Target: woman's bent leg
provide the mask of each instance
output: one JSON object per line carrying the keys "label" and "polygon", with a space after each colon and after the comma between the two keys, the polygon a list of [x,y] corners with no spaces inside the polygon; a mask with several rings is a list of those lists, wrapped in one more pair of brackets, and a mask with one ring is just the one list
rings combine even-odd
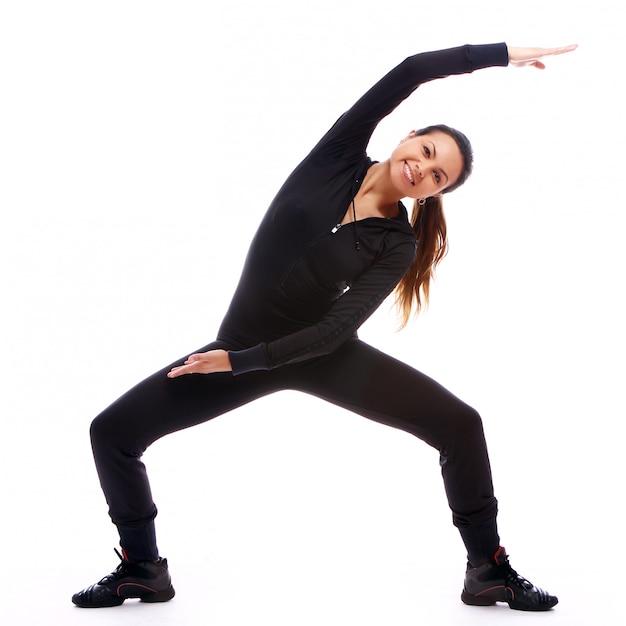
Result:
{"label": "woman's bent leg", "polygon": [[481,419],[477,412],[433,380],[414,369],[354,338],[347,342],[333,354],[315,361],[303,368],[297,383],[298,388],[378,422],[401,429],[418,437],[439,451],[441,468],[448,501],[453,514],[453,522],[459,529],[468,550],[469,560],[476,564],[492,559],[500,543],[496,526],[497,502],[493,492],[491,472]]}
{"label": "woman's bent leg", "polygon": [[[157,512],[152,496],[147,474],[141,456],[150,444],[166,434],[201,423],[278,389],[277,378],[268,372],[253,373],[235,377],[230,372],[205,375],[189,375],[173,379],[166,376],[171,367],[183,363],[183,358],[146,379],[122,396],[100,414],[92,423],[90,432],[94,457],[100,481],[109,509],[109,513],[120,534],[120,543],[129,561],[155,560],[158,555],[153,521]],[[201,351],[223,346],[219,344],[210,344]]]}

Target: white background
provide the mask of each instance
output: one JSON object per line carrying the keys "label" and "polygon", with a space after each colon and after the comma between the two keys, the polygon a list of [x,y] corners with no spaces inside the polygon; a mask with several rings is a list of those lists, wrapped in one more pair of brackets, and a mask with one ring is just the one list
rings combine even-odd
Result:
{"label": "white background", "polygon": [[[0,257],[2,296],[1,352],[2,620],[6,624],[85,623],[344,625],[551,623],[573,625],[618,624],[622,570],[623,318],[624,46],[617,1],[536,0],[513,4],[498,0],[261,2],[5,0],[0,5]],[[236,283],[250,238],[266,207],[285,177],[339,115],[385,72],[412,53],[462,44],[500,42],[516,45],[581,44],[576,53],[548,60],[548,70],[497,68],[427,84],[380,125],[370,145],[371,158],[383,160],[410,129],[441,121],[458,127],[473,140],[476,171],[466,186],[446,199],[451,251],[438,273],[430,310],[400,334],[389,302],[361,329],[361,337],[433,376],[481,412],[490,446],[503,541],[520,573],[559,596],[561,604],[549,614],[529,615],[500,606],[483,609],[461,605],[464,551],[445,502],[436,452],[407,434],[377,425],[302,395],[283,393],[157,443],[145,455],[160,513],[157,523],[161,552],[168,557],[178,595],[161,607],[128,602],[122,608],[85,612],[71,606],[70,595],[114,568],[116,539],[93,468],[87,434],[91,418],[126,389],[154,370],[212,340]]]}

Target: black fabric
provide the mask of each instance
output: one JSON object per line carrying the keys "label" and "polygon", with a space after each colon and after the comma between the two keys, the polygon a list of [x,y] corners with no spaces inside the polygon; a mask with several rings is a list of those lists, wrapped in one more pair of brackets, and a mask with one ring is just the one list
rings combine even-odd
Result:
{"label": "black fabric", "polygon": [[505,43],[480,46],[466,46],[411,56],[380,80],[341,117],[289,177],[272,202],[251,245],[239,284],[217,336],[231,347],[230,355],[234,375],[259,369],[268,369],[330,353],[355,332],[397,285],[414,258],[416,243],[404,206],[399,202],[399,215],[393,219],[369,218],[358,222],[359,251],[355,246],[353,227],[334,228],[341,222],[372,163],[366,153],[367,144],[377,124],[421,84],[440,77],[468,72],[491,65],[508,65],[508,55]]}
{"label": "black fabric", "polygon": [[[298,390],[320,398],[376,421],[411,433],[439,450],[444,484],[456,526],[492,525],[495,534],[485,537],[482,532],[475,535],[476,546],[467,547],[475,559],[492,556],[500,543],[494,529],[497,505],[493,492],[489,462],[481,420],[478,413],[430,378],[401,362],[355,338],[347,341],[331,355],[269,371],[253,372],[236,377],[229,373],[185,376],[171,380],[165,376],[171,366],[182,364],[184,358],[151,376],[120,398],[93,421],[91,432],[94,455],[102,487],[107,498],[110,515],[120,531],[123,546],[139,560],[149,532],[141,538],[141,545],[131,546],[137,538],[136,526],[150,525],[156,513],[146,472],[140,457],[149,445],[166,434],[204,422],[253,400],[283,389]],[[216,342],[203,347],[201,351],[225,347],[222,343]],[[473,543],[473,536],[466,533],[463,537]],[[125,534],[125,527],[134,527],[131,533]]]}
{"label": "black fabric", "polygon": [[137,560],[152,560],[157,549],[153,531],[156,511],[141,455],[152,442],[169,433],[201,423],[260,397],[284,389],[301,390],[379,422],[409,432],[439,450],[446,492],[455,524],[461,528],[476,525],[494,528],[491,538],[481,535],[470,551],[494,553],[499,543],[495,526],[497,504],[493,494],[489,463],[480,416],[472,409],[427,376],[359,341],[355,331],[396,285],[414,258],[416,242],[401,202],[395,219],[369,218],[358,222],[358,251],[353,228],[337,228],[372,163],[364,151],[377,123],[423,82],[492,65],[507,65],[508,57],[505,44],[483,46],[469,46],[411,56],[381,80],[347,112],[335,124],[286,181],[269,208],[252,243],[239,284],[215,341],[199,351],[220,347],[229,351],[234,372],[166,378],[167,372],[186,358],[161,370],[126,393],[92,422],[91,433],[94,457],[112,520],[117,524],[123,548]]}

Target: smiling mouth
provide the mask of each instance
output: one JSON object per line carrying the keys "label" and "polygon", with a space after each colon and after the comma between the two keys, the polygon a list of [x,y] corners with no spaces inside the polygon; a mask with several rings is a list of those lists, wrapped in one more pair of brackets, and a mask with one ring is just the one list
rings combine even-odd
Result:
{"label": "smiling mouth", "polygon": [[403,169],[405,177],[410,184],[414,186],[415,185],[415,181],[410,169],[410,168],[407,162],[405,160]]}

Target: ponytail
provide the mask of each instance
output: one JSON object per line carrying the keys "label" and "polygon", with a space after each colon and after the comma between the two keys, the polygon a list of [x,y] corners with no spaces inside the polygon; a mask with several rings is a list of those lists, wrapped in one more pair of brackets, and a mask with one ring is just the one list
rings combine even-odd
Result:
{"label": "ponytail", "polygon": [[397,286],[395,302],[399,310],[401,318],[401,324],[400,328],[404,328],[410,319],[412,310],[415,309],[415,315],[428,304],[430,289],[430,283],[436,267],[446,254],[448,248],[447,229],[442,200],[440,196],[426,198],[423,204],[415,200],[411,218],[411,222],[417,242],[417,251],[416,256],[411,266]]}

